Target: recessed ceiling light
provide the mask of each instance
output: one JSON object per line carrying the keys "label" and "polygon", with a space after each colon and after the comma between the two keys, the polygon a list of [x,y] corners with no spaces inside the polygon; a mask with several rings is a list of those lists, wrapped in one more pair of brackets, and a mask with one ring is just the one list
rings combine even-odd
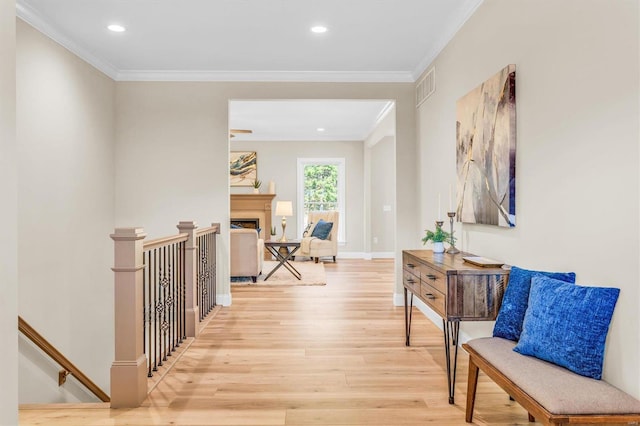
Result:
{"label": "recessed ceiling light", "polygon": [[116,24],[112,24],[107,27],[110,31],[115,32],[122,32],[126,31],[126,28],[124,26]]}
{"label": "recessed ceiling light", "polygon": [[325,128],[320,127],[316,129],[318,132],[324,132],[325,130]]}
{"label": "recessed ceiling light", "polygon": [[320,25],[316,26],[311,27],[311,32],[319,34],[327,32],[327,27]]}

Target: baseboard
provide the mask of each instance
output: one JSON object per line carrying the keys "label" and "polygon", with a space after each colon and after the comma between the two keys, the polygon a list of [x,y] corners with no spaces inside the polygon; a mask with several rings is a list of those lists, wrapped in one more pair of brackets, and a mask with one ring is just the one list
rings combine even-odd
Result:
{"label": "baseboard", "polygon": [[393,252],[372,252],[370,256],[374,259],[395,259],[395,253]]}
{"label": "baseboard", "polygon": [[365,255],[367,254],[363,252],[338,252],[337,257],[339,259],[366,259]]}
{"label": "baseboard", "polygon": [[342,258],[345,259],[361,259],[368,260],[384,258],[388,258],[395,259],[395,252],[339,252],[337,256],[338,259]]}
{"label": "baseboard", "polygon": [[219,305],[224,306],[231,306],[232,302],[232,298],[231,294],[216,294],[216,300]]}

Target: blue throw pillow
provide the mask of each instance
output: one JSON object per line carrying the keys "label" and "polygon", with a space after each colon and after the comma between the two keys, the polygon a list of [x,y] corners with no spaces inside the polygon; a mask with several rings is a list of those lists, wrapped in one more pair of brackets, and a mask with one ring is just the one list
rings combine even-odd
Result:
{"label": "blue throw pillow", "polygon": [[493,336],[508,339],[514,341],[518,341],[522,330],[522,325],[527,308],[531,282],[532,277],[538,274],[571,283],[575,283],[575,273],[571,272],[567,273],[548,272],[528,270],[512,266],[510,271],[508,283],[496,321],[493,331]]}
{"label": "blue throw pillow", "polygon": [[548,361],[566,368],[578,374],[595,379],[601,379],[606,337],[611,319],[620,291],[616,288],[578,286],[543,276],[536,276],[532,280],[529,302],[523,325],[523,330],[518,344],[514,347],[514,351]]}
{"label": "blue throw pillow", "polygon": [[233,229],[243,229],[243,227],[235,224],[231,224],[230,228]]}
{"label": "blue throw pillow", "polygon": [[326,240],[329,236],[331,232],[333,226],[333,222],[326,222],[321,218],[316,224],[311,235],[312,237],[316,237],[320,239]]}

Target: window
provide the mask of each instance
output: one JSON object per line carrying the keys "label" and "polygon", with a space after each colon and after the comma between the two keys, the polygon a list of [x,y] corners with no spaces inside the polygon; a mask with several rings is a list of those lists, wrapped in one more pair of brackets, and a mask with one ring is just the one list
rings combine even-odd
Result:
{"label": "window", "polygon": [[342,243],[346,241],[345,230],[346,217],[345,212],[345,158],[328,158],[320,159],[298,158],[298,195],[297,199],[298,225],[298,235],[301,236],[307,224],[307,214],[311,211],[335,210],[339,212],[338,242]]}

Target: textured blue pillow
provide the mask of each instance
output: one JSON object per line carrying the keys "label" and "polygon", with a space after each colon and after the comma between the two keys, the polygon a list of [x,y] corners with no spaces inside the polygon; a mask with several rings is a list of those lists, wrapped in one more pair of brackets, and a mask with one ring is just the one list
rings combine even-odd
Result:
{"label": "textured blue pillow", "polygon": [[233,229],[243,229],[243,227],[235,224],[231,224],[230,228]]}
{"label": "textured blue pillow", "polygon": [[527,307],[532,277],[538,274],[571,283],[575,283],[575,273],[548,272],[529,270],[512,266],[510,271],[508,283],[496,321],[493,331],[493,336],[508,339],[514,341],[518,341],[522,330],[522,325]]}
{"label": "textured blue pillow", "polygon": [[331,232],[333,226],[333,222],[326,222],[321,218],[316,224],[311,235],[312,237],[316,237],[320,239],[326,240],[329,236]]}
{"label": "textured blue pillow", "polygon": [[523,325],[523,330],[518,344],[514,347],[514,351],[548,361],[566,368],[578,374],[595,379],[601,379],[606,337],[611,319],[620,291],[616,288],[578,286],[543,276],[535,276],[532,281],[528,307]]}

